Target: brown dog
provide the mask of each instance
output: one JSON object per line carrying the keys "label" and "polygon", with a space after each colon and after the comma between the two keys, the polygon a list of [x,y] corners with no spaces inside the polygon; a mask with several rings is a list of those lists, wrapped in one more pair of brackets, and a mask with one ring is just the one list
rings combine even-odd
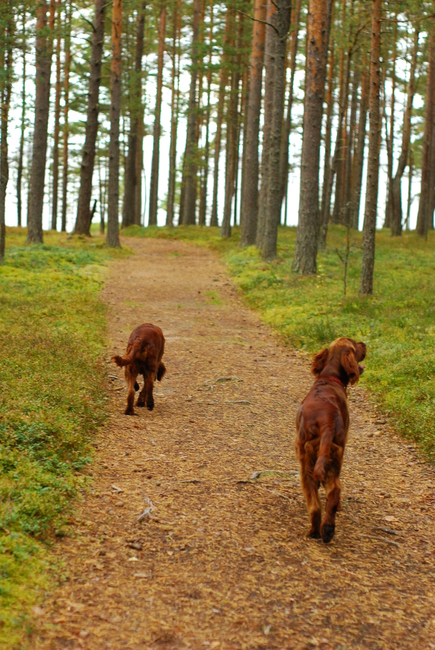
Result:
{"label": "brown dog", "polygon": [[161,381],[166,371],[165,365],[161,361],[164,351],[165,340],[161,329],[157,326],[147,323],[136,328],[129,337],[126,356],[122,357],[116,355],[111,358],[119,367],[125,367],[125,377],[128,387],[126,415],[134,415],[134,399],[135,391],[139,390],[139,386],[136,380],[139,374],[143,374],[144,384],[135,406],[142,407],[146,405],[149,410],[154,410],[153,385],[156,380]]}
{"label": "brown dog", "polygon": [[[366,357],[366,345],[348,338],[339,338],[328,347],[316,354],[313,360],[311,371],[316,377],[316,381],[299,408],[296,417],[296,454],[300,462],[301,481],[311,519],[310,537],[317,538],[321,537],[326,544],[333,538],[335,530],[335,516],[340,507],[340,474],[349,425],[349,418],[346,389],[349,383],[354,385],[363,371],[363,366],[357,365]],[[318,492],[320,483],[325,487],[326,497],[326,514],[321,524],[321,505]]]}

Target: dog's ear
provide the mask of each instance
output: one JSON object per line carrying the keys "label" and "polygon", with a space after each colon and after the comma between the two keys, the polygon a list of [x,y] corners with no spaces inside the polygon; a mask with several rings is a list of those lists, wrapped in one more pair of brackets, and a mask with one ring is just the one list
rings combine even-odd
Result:
{"label": "dog's ear", "polygon": [[366,355],[366,347],[365,343],[359,341],[356,345],[356,357],[358,362],[363,361]]}
{"label": "dog's ear", "polygon": [[358,380],[360,374],[356,357],[356,350],[353,348],[347,347],[342,351],[340,362],[343,369],[348,376],[351,385],[355,384]]}
{"label": "dog's ear", "polygon": [[325,348],[319,352],[314,356],[311,368],[311,373],[317,376],[321,373],[326,365],[328,359],[329,349]]}

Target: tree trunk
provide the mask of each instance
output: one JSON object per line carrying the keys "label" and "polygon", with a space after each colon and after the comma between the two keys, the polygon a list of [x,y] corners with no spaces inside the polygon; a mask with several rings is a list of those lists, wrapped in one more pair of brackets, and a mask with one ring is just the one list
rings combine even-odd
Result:
{"label": "tree trunk", "polygon": [[62,191],[62,223],[61,228],[62,232],[66,232],[67,210],[68,163],[69,118],[69,101],[70,79],[71,57],[71,21],[72,17],[71,4],[71,0],[68,1],[67,8],[65,42],[64,80],[63,82],[64,90],[64,105],[63,112],[64,116],[63,133],[63,143],[62,164],[63,168]]}
{"label": "tree trunk", "polygon": [[2,78],[0,82],[1,94],[0,92],[1,108],[0,116],[1,118],[0,131],[1,135],[0,152],[0,261],[4,261],[5,251],[5,216],[6,192],[9,176],[8,149],[8,128],[9,112],[11,100],[13,65],[12,55],[14,23],[11,8],[4,8],[2,16],[6,23],[2,34],[0,47],[5,48],[1,54],[1,66]]}
{"label": "tree trunk", "polygon": [[206,226],[207,193],[209,170],[210,140],[211,97],[212,67],[213,45],[213,0],[210,0],[210,14],[209,37],[209,57],[207,75],[207,103],[205,120],[205,135],[204,158],[204,164],[203,175],[201,180],[200,191],[199,225]]}
{"label": "tree trunk", "polygon": [[360,289],[360,295],[371,295],[373,291],[373,279],[375,256],[375,240],[378,196],[380,139],[380,88],[381,78],[380,55],[382,0],[372,0],[372,25],[371,48],[370,99],[369,103],[370,121],[369,147],[366,196],[363,243],[363,254]]}
{"label": "tree trunk", "polygon": [[119,156],[120,152],[119,133],[119,123],[121,107],[121,66],[122,54],[121,45],[122,23],[122,10],[123,0],[113,0],[112,17],[112,52],[110,85],[111,89],[110,124],[109,167],[108,198],[108,208],[107,245],[111,247],[120,247],[119,234]]}
{"label": "tree trunk", "polygon": [[137,185],[139,181],[137,168],[138,164],[137,157],[138,141],[143,110],[142,103],[142,61],[144,45],[144,31],[146,3],[142,1],[137,14],[136,47],[135,55],[134,74],[130,80],[131,88],[130,117],[130,125],[129,144],[125,170],[124,185],[123,219],[122,226],[124,228],[134,224],[136,220]]}
{"label": "tree trunk", "polygon": [[295,252],[293,262],[293,268],[296,272],[304,274],[316,274],[317,237],[318,233],[319,194],[319,166],[322,118],[327,56],[331,18],[333,0],[309,0],[306,88],[304,104],[304,128],[302,150],[299,219]]}
{"label": "tree trunk", "polygon": [[358,91],[361,79],[361,71],[360,66],[356,64],[353,72],[351,105],[350,112],[350,119],[347,137],[344,181],[343,196],[344,226],[352,228],[353,204],[352,206],[353,190],[353,170],[355,159],[355,152],[354,148],[358,98]]}
{"label": "tree trunk", "polygon": [[407,165],[409,148],[410,144],[412,108],[415,91],[415,74],[417,62],[418,44],[419,33],[416,28],[414,35],[414,41],[407,95],[407,100],[404,118],[402,134],[402,147],[398,163],[396,174],[392,180],[391,193],[392,212],[391,219],[391,232],[392,236],[400,236],[402,233],[402,221],[403,217],[402,204],[402,190],[401,183],[403,174]]}
{"label": "tree trunk", "polygon": [[410,216],[412,203],[413,199],[412,194],[412,184],[414,165],[414,160],[411,148],[409,152],[408,177],[408,189],[407,206],[407,210],[405,226],[407,231],[410,231]]}
{"label": "tree trunk", "polygon": [[355,157],[355,162],[353,170],[354,178],[352,186],[352,227],[357,230],[359,226],[362,181],[364,161],[364,155],[366,135],[367,111],[368,110],[369,88],[370,77],[366,68],[366,64],[364,60],[363,65],[361,88],[361,96],[359,113],[358,132],[358,136]]}
{"label": "tree trunk", "polygon": [[23,9],[22,24],[22,49],[23,58],[22,79],[21,104],[21,119],[20,142],[18,159],[17,178],[17,223],[18,227],[22,227],[22,187],[23,165],[24,152],[25,134],[26,102],[26,71],[27,65],[26,48],[27,46],[26,31],[25,27],[27,18],[26,6],[24,5]]}
{"label": "tree trunk", "polygon": [[92,185],[95,157],[95,151],[98,128],[99,102],[99,93],[104,40],[104,25],[107,0],[95,0],[95,13],[91,44],[91,53],[90,70],[88,86],[88,97],[86,131],[80,171],[80,184],[77,215],[75,227],[75,233],[90,236],[91,214],[90,206],[92,191]]}
{"label": "tree trunk", "polygon": [[159,169],[160,145],[161,123],[162,90],[163,86],[163,63],[165,44],[166,16],[166,7],[162,6],[160,13],[159,26],[158,55],[158,61],[157,84],[155,113],[152,160],[151,178],[150,185],[149,216],[149,226],[157,225],[158,197]]}
{"label": "tree trunk", "polygon": [[[236,169],[237,151],[238,110],[240,74],[235,55],[233,52],[230,60],[230,66],[232,70],[230,94],[228,103],[227,118],[226,149],[225,192],[224,212],[221,230],[221,236],[227,238],[231,236],[231,214],[232,202],[234,194]],[[236,29],[236,12],[232,9],[228,9],[231,15],[232,31],[234,35]],[[235,45],[236,38],[233,36],[230,43],[230,48],[232,52],[237,49]]]}
{"label": "tree trunk", "polygon": [[242,165],[241,213],[241,246],[249,246],[255,244],[258,213],[258,185],[259,163],[259,133],[261,104],[262,74],[264,57],[265,39],[266,0],[255,0],[254,9],[255,22],[253,24],[252,47],[250,60],[249,87],[247,101],[247,111],[245,123],[245,131]]}
{"label": "tree trunk", "polygon": [[[51,230],[57,230],[58,202],[59,178],[59,150],[60,128],[60,112],[61,90],[61,62],[60,58],[61,50],[61,39],[60,30],[59,28],[56,46],[56,73],[55,96],[54,129],[53,158],[53,178],[52,201],[52,213]],[[58,19],[60,22],[60,12],[58,12]]]}
{"label": "tree trunk", "polygon": [[432,141],[435,103],[434,101],[435,85],[435,36],[434,27],[431,26],[429,41],[429,63],[427,77],[426,100],[425,121],[421,173],[421,186],[419,207],[417,221],[417,231],[418,235],[426,237],[429,226],[429,209],[431,162],[431,156],[434,145]]}
{"label": "tree trunk", "polygon": [[[271,26],[266,27],[264,63],[265,71],[264,96],[264,110],[263,135],[260,178],[261,176],[261,182],[259,196],[258,216],[257,221],[256,246],[261,250],[263,250],[266,220],[267,202],[267,188],[269,164],[270,138],[274,90],[273,86],[275,78],[274,68],[275,60],[275,48],[276,44],[275,31]],[[274,0],[268,0],[266,20],[268,25],[275,25],[275,19],[277,9]]]}
{"label": "tree trunk", "polygon": [[181,11],[180,0],[176,0],[174,4],[173,23],[173,59],[171,89],[171,127],[170,144],[169,167],[168,190],[167,208],[166,227],[173,228],[174,214],[176,176],[177,135],[178,131],[180,92],[180,41],[181,19]]}
{"label": "tree trunk", "polygon": [[201,0],[194,0],[193,24],[192,50],[192,59],[191,78],[188,109],[188,119],[186,143],[185,158],[184,183],[185,190],[184,199],[183,225],[189,225],[195,224],[196,220],[197,175],[197,125],[198,113],[197,109],[198,105],[197,100],[198,56],[199,36],[199,26],[201,11]]}
{"label": "tree trunk", "polygon": [[334,98],[333,90],[334,88],[334,43],[332,42],[329,55],[328,74],[328,87],[326,101],[327,106],[326,119],[325,142],[325,150],[324,169],[322,191],[322,200],[319,218],[319,248],[326,248],[326,242],[330,213],[330,194],[329,190],[330,186],[332,173],[331,164],[332,125]]}
{"label": "tree trunk", "polygon": [[[226,81],[227,81],[226,65],[223,60],[220,72],[220,81],[218,99],[218,110],[216,124],[216,131],[214,147],[214,161],[213,184],[212,212],[211,217],[210,226],[214,227],[218,227],[218,197],[219,175],[219,165],[221,149],[222,131],[223,118],[224,114],[225,94]],[[227,23],[229,13],[227,11]]]}
{"label": "tree trunk", "polygon": [[50,85],[50,79],[52,52],[52,39],[55,11],[55,0],[51,0],[50,7],[49,29],[47,34],[47,2],[44,0],[37,4],[36,13],[37,18],[36,29],[36,76],[35,81],[36,89],[32,163],[29,195],[30,199],[28,215],[28,232],[27,239],[28,243],[43,243],[43,230],[42,225],[46,162]]}
{"label": "tree trunk", "polygon": [[271,260],[276,257],[277,247],[277,234],[282,205],[282,176],[280,175],[281,151],[285,89],[286,52],[287,46],[286,40],[290,25],[291,11],[291,6],[287,0],[276,0],[277,8],[275,22],[277,28],[275,51],[274,79],[273,90],[272,120],[269,144],[269,156],[267,194],[267,207],[263,248],[263,255],[266,260]]}
{"label": "tree trunk", "polygon": [[[398,27],[397,12],[396,10],[393,34],[392,70],[391,79],[392,86],[390,110],[390,125],[389,134],[386,132],[386,145],[388,161],[387,166],[387,174],[388,178],[387,189],[387,198],[384,223],[382,227],[387,228],[391,227],[392,211],[392,203],[393,199],[392,192],[394,157],[395,106],[396,74],[397,50],[397,39]],[[387,118],[385,114],[386,126],[387,130]]]}
{"label": "tree trunk", "polygon": [[297,0],[292,18],[290,42],[290,78],[286,118],[283,130],[283,136],[281,152],[280,174],[281,178],[281,192],[282,200],[284,200],[287,191],[289,168],[289,145],[291,129],[291,119],[293,102],[294,88],[294,82],[296,70],[296,62],[298,42],[298,37],[300,24],[301,0]]}

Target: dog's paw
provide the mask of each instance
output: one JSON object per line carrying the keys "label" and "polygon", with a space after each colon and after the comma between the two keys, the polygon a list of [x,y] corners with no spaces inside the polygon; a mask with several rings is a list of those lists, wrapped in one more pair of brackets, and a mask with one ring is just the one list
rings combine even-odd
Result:
{"label": "dog's paw", "polygon": [[136,406],[139,407],[145,407],[145,400],[141,399],[141,400],[138,399],[137,403],[136,401]]}
{"label": "dog's paw", "polygon": [[315,539],[320,539],[321,536],[319,530],[317,529],[310,528],[310,531],[309,531],[307,536],[310,538]]}
{"label": "dog's paw", "polygon": [[154,401],[150,401],[146,403],[148,404],[146,405],[148,410],[151,411],[154,409]]}
{"label": "dog's paw", "polygon": [[127,407],[124,413],[126,415],[135,415],[134,410],[135,409],[131,408]]}
{"label": "dog's paw", "polygon": [[321,532],[321,536],[324,543],[328,543],[331,541],[334,536],[335,530],[335,525],[327,524],[322,527]]}

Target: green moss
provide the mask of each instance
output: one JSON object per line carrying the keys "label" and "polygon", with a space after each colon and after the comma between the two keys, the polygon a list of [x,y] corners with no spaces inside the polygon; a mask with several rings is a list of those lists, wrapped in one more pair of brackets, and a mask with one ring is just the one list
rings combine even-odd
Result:
{"label": "green moss", "polygon": [[392,238],[388,231],[377,232],[374,296],[361,298],[358,294],[362,255],[362,234],[352,231],[349,264],[347,294],[343,295],[343,266],[338,253],[345,253],[346,231],[343,227],[330,227],[327,249],[318,255],[318,274],[314,277],[305,277],[294,274],[291,269],[296,233],[295,228],[280,228],[278,242],[278,259],[270,264],[264,262],[255,247],[240,250],[238,246],[239,232],[236,228],[232,240],[221,240],[217,229],[190,227],[172,229],[136,230],[133,235],[177,238],[210,246],[221,252],[230,272],[249,305],[259,311],[263,320],[279,331],[288,344],[312,353],[342,335],[366,341],[368,348],[366,371],[361,380],[389,416],[397,431],[407,437],[417,441],[431,459],[435,458],[435,233],[430,233],[427,243],[414,233],[405,233],[399,238]]}
{"label": "green moss", "polygon": [[6,260],[0,268],[0,645],[9,648],[26,648],[26,634],[32,629],[32,607],[48,587],[47,563],[52,536],[63,534],[70,518],[72,499],[87,478],[81,471],[92,459],[92,437],[106,417],[103,363],[102,355],[105,341],[105,307],[99,298],[106,262],[111,256],[125,256],[129,250],[109,251],[100,238],[86,239],[51,233],[46,236],[46,245],[25,246],[25,230],[8,228]]}

